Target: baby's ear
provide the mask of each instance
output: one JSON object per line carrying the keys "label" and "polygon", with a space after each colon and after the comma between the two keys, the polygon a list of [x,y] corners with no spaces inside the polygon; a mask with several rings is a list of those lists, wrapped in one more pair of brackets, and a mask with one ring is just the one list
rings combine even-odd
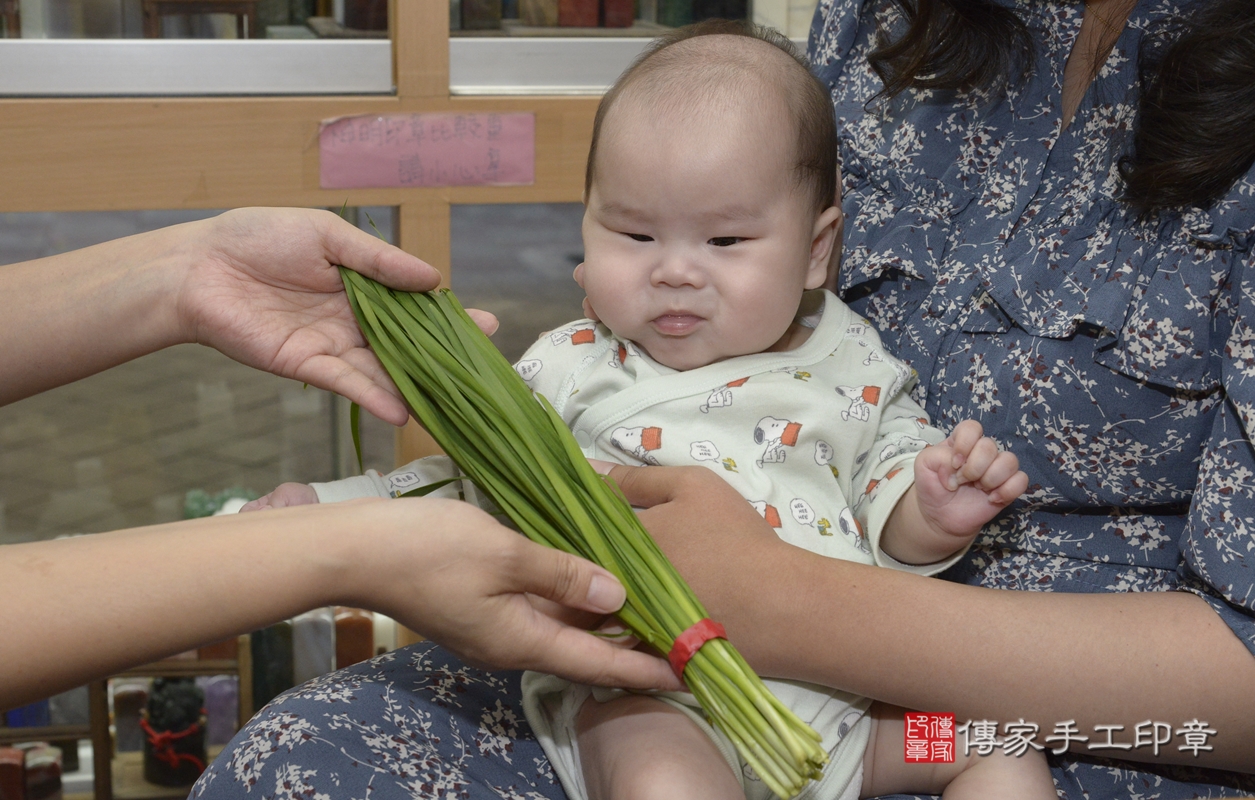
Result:
{"label": "baby's ear", "polygon": [[[582,300],[582,305],[585,317],[594,321],[601,321],[596,313],[587,297]],[[583,273],[585,264],[582,262],[575,267],[573,273],[573,277],[576,283],[582,288],[584,288],[583,279]]]}
{"label": "baby's ear", "polygon": [[835,266],[840,254],[844,219],[841,209],[837,206],[831,206],[819,214],[813,227],[809,266],[805,285],[808,290],[821,287],[830,288],[835,284],[836,271]]}

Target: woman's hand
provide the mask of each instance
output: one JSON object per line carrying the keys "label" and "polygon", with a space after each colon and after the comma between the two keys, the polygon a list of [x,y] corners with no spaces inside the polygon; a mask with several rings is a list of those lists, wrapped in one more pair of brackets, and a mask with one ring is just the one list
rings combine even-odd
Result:
{"label": "woman's hand", "polygon": [[[204,343],[247,365],[340,393],[382,419],[400,425],[409,417],[391,380],[365,345],[343,291],[338,263],[400,290],[428,290],[440,282],[436,269],[323,210],[256,208],[230,211],[215,218],[177,225],[30,262],[8,265],[0,273],[0,295],[23,298],[0,315],[0,405],[73,381],[171,345],[188,342]],[[470,312],[486,333],[496,329],[496,321],[489,313]]]}
{"label": "woman's hand", "polygon": [[125,669],[256,629],[316,607],[344,604],[380,611],[475,662],[503,668],[533,668],[585,682],[640,688],[678,689],[680,685],[665,660],[613,645],[536,609],[530,599],[545,597],[572,619],[580,612],[604,617],[621,607],[625,591],[611,575],[587,561],[532,543],[467,503],[413,498],[295,506],[253,513],[219,516],[63,540],[0,547],[0,606],[22,612],[0,617],[0,640],[13,658],[0,659],[0,709],[14,707]]}
{"label": "woman's hand", "polygon": [[[189,266],[178,292],[178,314],[188,340],[206,344],[247,365],[342,394],[385,421],[402,426],[409,414],[379,361],[367,347],[348,304],[336,265],[342,265],[394,288],[411,291],[427,291],[436,288],[441,277],[433,267],[328,212],[305,209],[254,209],[237,209],[201,223],[187,243]],[[496,320],[483,312],[471,312],[486,333],[496,329]]]}
{"label": "woman's hand", "polygon": [[639,518],[702,602],[711,617],[725,626],[730,638],[755,668],[783,678],[788,673],[777,669],[782,653],[769,633],[773,629],[764,617],[762,582],[772,580],[773,564],[792,556],[820,558],[784,542],[746,500],[715,473],[702,467],[638,467],[614,466],[608,473],[638,512]]}
{"label": "woman's hand", "polygon": [[[1123,726],[1115,739],[1128,742],[1144,720],[1172,721],[1205,720],[1221,734],[1207,741],[1215,750],[1195,755],[1175,749],[1119,751],[1120,759],[1255,771],[1255,659],[1206,603],[1187,592],[1072,594],[980,588],[817,555],[781,542],[750,506],[715,474],[703,468],[615,467],[610,473],[633,506],[653,506],[639,516],[712,615],[727,628],[730,640],[759,674],[826,685],[904,707],[956,713],[958,719],[1023,720],[1040,724],[1043,738],[1065,720],[1092,736],[1103,726]],[[1072,751],[1087,754],[1087,742],[1075,742]]]}
{"label": "woman's hand", "polygon": [[625,590],[609,572],[583,559],[532,542],[496,522],[488,514],[464,502],[426,498],[370,500],[321,506],[351,508],[363,529],[373,529],[381,536],[371,558],[361,563],[348,583],[362,588],[345,601],[387,613],[406,626],[456,652],[464,660],[481,666],[536,670],[556,674],[578,682],[633,688],[681,689],[681,685],[665,660],[605,641],[569,621],[612,614],[624,604]]}

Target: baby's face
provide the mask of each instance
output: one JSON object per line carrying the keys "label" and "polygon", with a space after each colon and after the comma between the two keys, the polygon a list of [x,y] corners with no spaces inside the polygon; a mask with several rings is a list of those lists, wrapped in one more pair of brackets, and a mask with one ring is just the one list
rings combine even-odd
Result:
{"label": "baby's face", "polygon": [[576,274],[596,315],[617,335],[634,341],[659,363],[684,371],[735,356],[765,351],[782,346],[804,290],[824,283],[828,248],[816,245],[820,226],[808,192],[795,181],[792,160],[795,134],[784,107],[704,114],[659,114],[621,97],[604,122],[583,224],[585,261]]}

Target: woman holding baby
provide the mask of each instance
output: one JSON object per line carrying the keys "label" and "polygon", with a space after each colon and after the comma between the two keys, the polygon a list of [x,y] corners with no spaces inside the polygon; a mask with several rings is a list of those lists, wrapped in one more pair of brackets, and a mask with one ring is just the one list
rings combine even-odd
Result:
{"label": "woman holding baby", "polygon": [[[1050,749],[1055,783],[1064,798],[1221,797],[1255,794],[1255,454],[1255,272],[1255,11],[1248,0],[1096,0],[1083,4],[1021,0],[824,0],[809,47],[814,69],[831,89],[839,129],[846,241],[834,288],[920,376],[914,396],[941,428],[971,417],[1018,458],[1030,488],[940,580],[816,556],[781,542],[754,509],[706,469],[618,468],[612,473],[660,544],[759,674],[823,684],[893,704],[991,722],[1000,736],[1035,726],[1033,741]],[[318,696],[282,697],[249,725],[203,778],[195,795],[563,797],[522,718],[516,675],[479,671],[435,646],[419,646],[337,675]]]}
{"label": "woman holding baby", "polygon": [[[969,416],[1016,456],[1030,479],[1026,497],[987,528],[964,558],[940,581],[821,558],[781,543],[754,510],[706,470],[619,469],[613,473],[657,539],[759,673],[835,686],[898,705],[993,722],[1000,736],[1013,724],[1036,725],[1062,797],[1237,797],[1255,792],[1255,562],[1255,455],[1249,434],[1255,417],[1255,275],[1250,269],[1255,241],[1255,14],[1248,0],[1096,0],[1087,4],[827,0],[816,17],[811,46],[812,66],[831,89],[840,131],[846,242],[835,288],[921,376],[914,395],[943,429]],[[563,796],[519,716],[514,678],[474,671],[433,648],[409,653],[417,678],[386,666],[356,675],[407,688],[407,708],[427,726],[409,744],[420,791],[439,797],[444,786],[471,796]],[[329,770],[330,750],[266,750],[262,775],[287,764]],[[254,753],[284,714],[323,718],[313,705],[281,705],[240,741]],[[202,788],[205,796],[235,796],[228,753]],[[348,735],[333,741],[369,756]]]}
{"label": "woman holding baby", "polygon": [[[846,238],[835,289],[880,329],[888,349],[920,373],[915,396],[943,429],[969,416],[1018,457],[1031,482],[1026,496],[988,528],[943,581],[820,558],[782,543],[748,505],[707,470],[618,469],[613,473],[668,554],[759,673],[833,686],[910,708],[956,713],[957,719],[1036,725],[1062,796],[1183,798],[1255,795],[1255,456],[1249,430],[1255,423],[1255,174],[1255,16],[1248,0],[1101,0],[1080,4],[967,0],[825,0],[817,16],[809,50],[815,70],[831,89],[840,131]],[[434,648],[409,653],[417,677],[385,665],[351,678],[386,682],[425,727],[408,742],[416,791],[427,796],[562,797],[537,746],[520,726],[515,678],[472,670]],[[310,704],[281,705],[260,719],[201,787],[207,797],[241,796],[229,770],[246,750],[255,753],[286,713],[325,719]],[[321,787],[317,766],[330,750],[297,748],[255,756],[262,780],[286,765],[309,766],[308,787]],[[331,739],[366,764],[388,761],[347,734]]]}

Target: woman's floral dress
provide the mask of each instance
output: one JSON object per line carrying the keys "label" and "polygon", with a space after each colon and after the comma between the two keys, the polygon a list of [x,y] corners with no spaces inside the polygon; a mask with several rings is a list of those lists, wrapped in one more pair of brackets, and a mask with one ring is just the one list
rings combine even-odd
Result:
{"label": "woman's floral dress", "polygon": [[[1255,426],[1255,174],[1249,174],[1213,207],[1188,209],[1140,222],[1112,199],[1121,190],[1115,163],[1135,114],[1137,52],[1143,34],[1186,6],[1177,0],[1142,0],[1068,129],[1059,131],[1063,64],[1081,22],[1082,5],[1023,0],[1015,4],[1036,40],[1036,69],[1027,83],[992,97],[911,91],[889,103],[874,98],[881,84],[866,61],[877,23],[895,24],[885,1],[823,0],[812,34],[812,62],[832,91],[839,121],[847,224],[839,290],[881,329],[886,345],[920,372],[917,397],[941,428],[971,417],[1018,456],[1032,486],[1023,501],[988,529],[948,579],[1026,591],[1103,592],[1186,590],[1203,598],[1247,647],[1255,651],[1255,459],[1249,433]],[[277,699],[240,733],[192,793],[205,798],[361,797],[562,798],[562,791],[521,717],[517,673],[481,673],[431,645],[420,644],[321,679]],[[1137,769],[1098,759],[1121,751],[1098,748],[1091,758],[1054,758],[1056,783],[1066,798],[1189,798],[1255,794],[1255,776],[1182,769]],[[1207,720],[1162,720],[1173,727],[1172,747],[1207,741]],[[1136,731],[1078,731],[1093,743],[1132,743]],[[1040,744],[1064,720],[1036,720]]]}

